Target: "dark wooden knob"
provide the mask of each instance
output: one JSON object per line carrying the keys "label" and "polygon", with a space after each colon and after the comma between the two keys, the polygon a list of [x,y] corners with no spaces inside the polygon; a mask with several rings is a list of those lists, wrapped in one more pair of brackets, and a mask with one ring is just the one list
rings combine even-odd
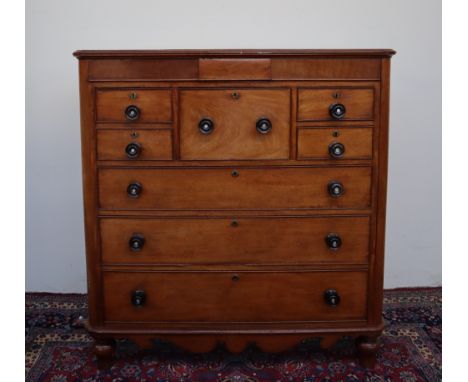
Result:
{"label": "dark wooden knob", "polygon": [[145,241],[144,237],[143,236],[138,234],[135,234],[130,238],[129,243],[129,247],[134,251],[139,251],[143,248]]}
{"label": "dark wooden knob", "polygon": [[141,184],[139,183],[131,183],[127,188],[127,193],[129,197],[137,198],[139,197],[141,193],[143,188]]}
{"label": "dark wooden knob", "polygon": [[336,181],[331,181],[328,185],[328,191],[330,195],[331,196],[337,198],[335,197],[340,197],[344,192],[344,188],[342,184],[340,182]]}
{"label": "dark wooden knob", "polygon": [[342,104],[331,104],[329,108],[329,112],[332,118],[339,120],[344,118],[346,111],[346,109],[344,105]]}
{"label": "dark wooden knob", "polygon": [[141,145],[138,143],[134,142],[127,144],[125,151],[129,159],[134,159],[138,158],[141,152]]}
{"label": "dark wooden knob", "polygon": [[131,303],[135,306],[139,307],[143,306],[146,302],[146,292],[143,290],[136,290],[132,292],[131,299]]}
{"label": "dark wooden knob", "polygon": [[133,105],[129,105],[125,110],[125,115],[128,120],[133,121],[137,120],[140,116],[140,110],[137,106]]}
{"label": "dark wooden knob", "polygon": [[329,145],[328,150],[331,157],[334,158],[338,159],[343,157],[344,155],[345,150],[345,146],[341,143],[336,142]]}
{"label": "dark wooden knob", "polygon": [[326,236],[325,241],[326,243],[329,248],[333,250],[336,250],[340,248],[342,244],[342,240],[338,234],[334,233],[330,233]]}
{"label": "dark wooden knob", "polygon": [[337,291],[333,289],[329,289],[324,292],[324,298],[326,303],[331,306],[337,306],[340,302],[340,297]]}
{"label": "dark wooden knob", "polygon": [[201,133],[206,134],[211,134],[214,129],[214,124],[212,120],[205,118],[206,119],[202,119],[199,123],[199,129]]}
{"label": "dark wooden knob", "polygon": [[257,121],[256,126],[257,131],[262,134],[266,134],[270,132],[272,129],[272,124],[270,120],[266,118],[262,118]]}

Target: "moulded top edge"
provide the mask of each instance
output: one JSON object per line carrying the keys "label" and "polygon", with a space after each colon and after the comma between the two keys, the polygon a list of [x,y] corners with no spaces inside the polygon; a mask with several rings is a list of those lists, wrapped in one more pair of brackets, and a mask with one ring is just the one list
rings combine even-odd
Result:
{"label": "moulded top edge", "polygon": [[391,57],[397,52],[392,49],[291,49],[272,49],[268,50],[256,49],[228,49],[224,50],[77,50],[72,54],[79,59],[96,58],[180,58],[211,58],[272,57],[305,57],[309,56],[334,57]]}

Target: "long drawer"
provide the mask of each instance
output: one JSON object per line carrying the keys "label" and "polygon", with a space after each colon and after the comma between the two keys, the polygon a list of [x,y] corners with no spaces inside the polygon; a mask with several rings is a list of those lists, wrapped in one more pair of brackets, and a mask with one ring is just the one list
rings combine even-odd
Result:
{"label": "long drawer", "polygon": [[356,217],[281,217],[205,218],[131,218],[100,218],[102,261],[108,264],[189,264],[224,263],[243,264],[354,263],[367,264],[369,251],[369,217],[364,216]]}
{"label": "long drawer", "polygon": [[258,272],[200,272],[103,272],[105,321],[110,322],[269,322],[294,321],[349,320],[365,319],[366,314],[367,292],[367,273],[359,271],[347,272],[326,271],[320,272],[307,271],[287,272],[262,271]]}
{"label": "long drawer", "polygon": [[[198,210],[225,210],[242,209],[246,210],[279,209],[331,209],[348,208],[365,209],[370,207],[371,199],[371,167],[319,167],[315,168],[295,167],[279,167],[249,168],[165,168],[141,169],[131,168],[101,168],[99,172],[99,201],[101,209],[137,210],[148,209],[175,210],[179,209]],[[334,190],[341,190],[342,194],[332,194]]]}

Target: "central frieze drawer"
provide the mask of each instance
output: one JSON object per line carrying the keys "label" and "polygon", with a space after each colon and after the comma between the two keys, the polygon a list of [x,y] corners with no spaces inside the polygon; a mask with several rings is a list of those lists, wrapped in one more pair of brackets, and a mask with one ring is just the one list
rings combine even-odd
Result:
{"label": "central frieze drawer", "polygon": [[108,264],[204,264],[210,263],[255,264],[306,264],[319,263],[364,264],[368,262],[370,217],[366,216],[343,217],[336,216],[323,217],[274,217],[210,218],[131,218],[100,218],[102,261]]}
{"label": "central frieze drawer", "polygon": [[284,89],[204,89],[202,90],[183,90],[179,91],[180,115],[180,159],[185,160],[289,159],[290,131],[290,89]]}
{"label": "central frieze drawer", "polygon": [[[104,312],[106,321],[139,322],[241,322],[306,321],[365,319],[366,314],[367,290],[367,271],[320,271],[316,272],[308,271],[285,272],[281,271],[242,271],[210,272],[206,271],[188,272],[175,271],[171,272],[104,272],[103,282],[104,288]],[[334,291],[335,299],[327,299],[327,291]]]}
{"label": "central frieze drawer", "polygon": [[107,209],[139,210],[145,209],[178,210],[224,210],[301,209],[309,209],[348,208],[365,209],[370,207],[371,175],[371,167],[330,167],[304,168],[269,167],[265,168],[156,168],[152,169],[120,168],[100,168],[99,173],[99,196],[100,208]]}

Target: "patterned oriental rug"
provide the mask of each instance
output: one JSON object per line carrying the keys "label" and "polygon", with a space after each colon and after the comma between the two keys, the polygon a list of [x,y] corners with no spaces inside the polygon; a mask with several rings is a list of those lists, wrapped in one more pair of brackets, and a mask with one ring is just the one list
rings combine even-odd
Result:
{"label": "patterned oriental rug", "polygon": [[191,354],[175,348],[168,344],[156,344],[158,351],[136,355],[133,344],[124,342],[118,344],[116,359],[111,369],[98,371],[91,348],[92,340],[83,327],[82,320],[87,314],[86,296],[74,294],[26,294],[26,381],[206,381],[234,382],[279,381],[440,381],[442,377],[441,353],[442,329],[441,322],[442,297],[441,288],[392,289],[385,291],[384,310],[386,328],[380,340],[381,346],[377,356],[377,364],[374,370],[363,369],[358,365],[351,339],[344,339],[326,352],[319,350],[316,341],[305,342],[285,353],[275,354],[264,353],[252,346],[240,354],[230,354],[221,346],[209,353],[201,354]]}

